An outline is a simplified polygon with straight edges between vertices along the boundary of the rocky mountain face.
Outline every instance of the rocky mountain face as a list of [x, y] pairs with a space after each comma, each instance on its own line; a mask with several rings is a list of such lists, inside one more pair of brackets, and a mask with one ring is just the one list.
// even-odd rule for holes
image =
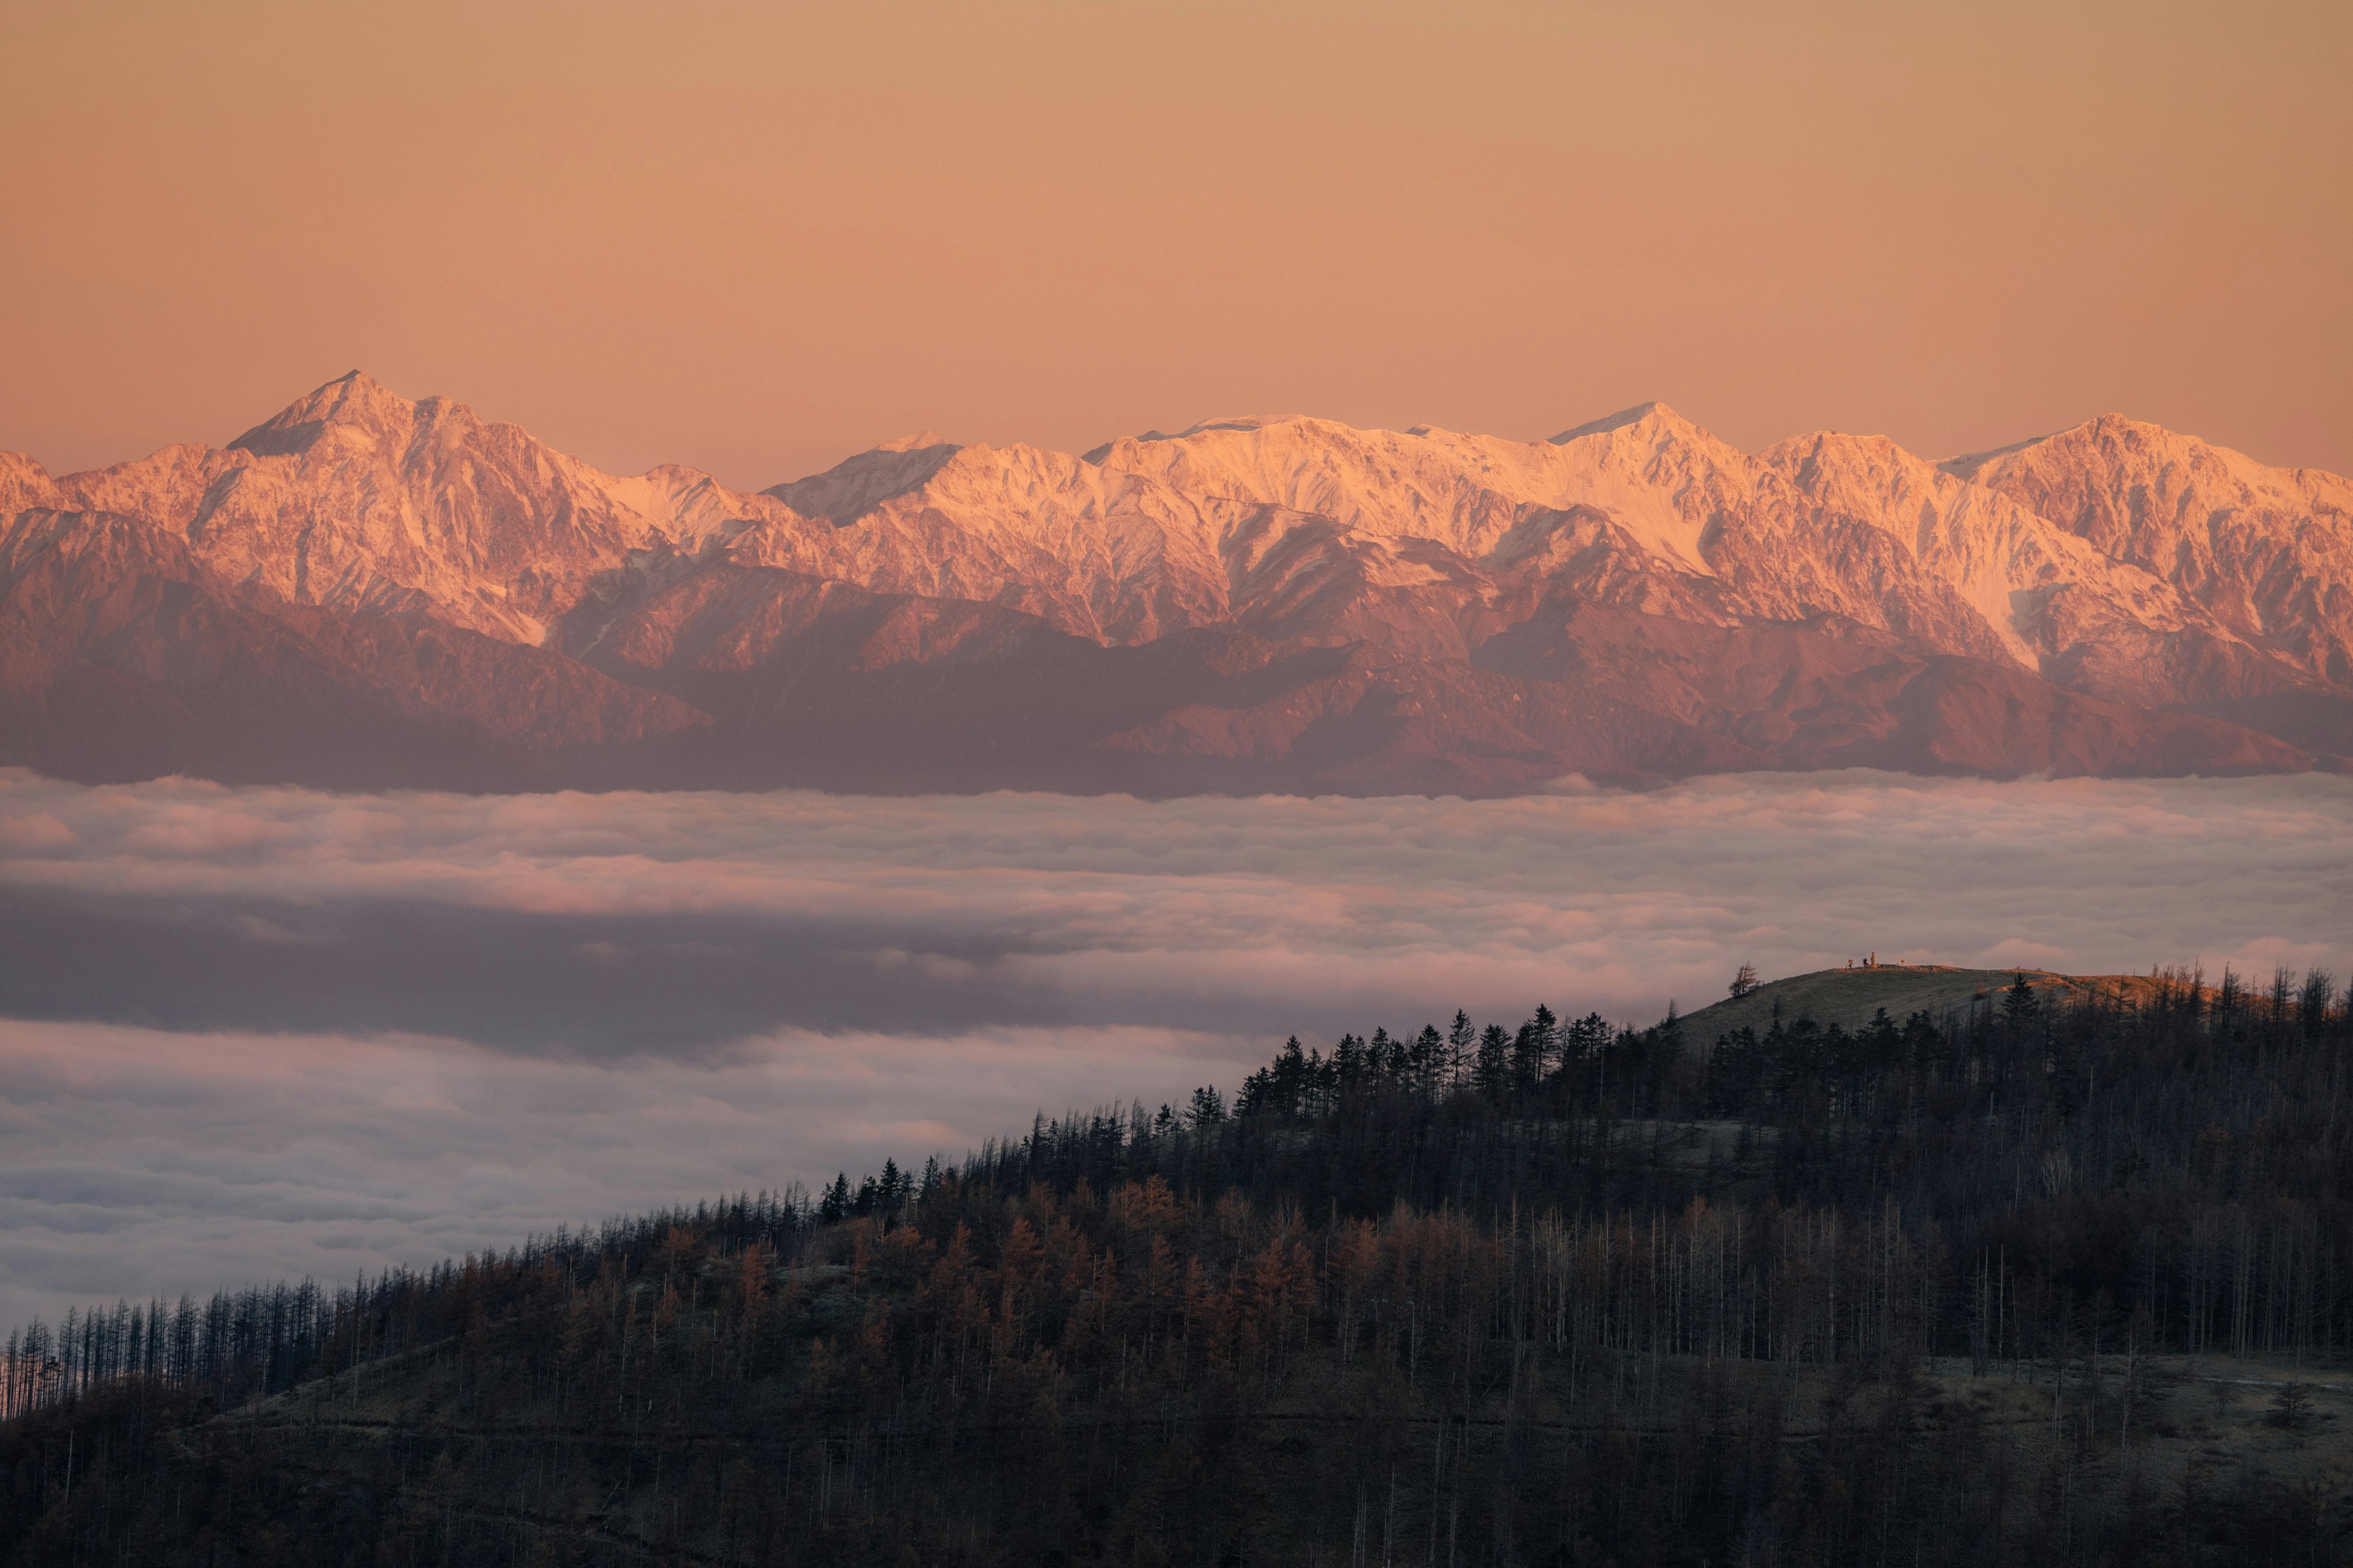
[[1745, 454], [1655, 404], [1530, 443], [1435, 430], [1366, 431], [1312, 418], [1228, 418], [1070, 454], [910, 437], [754, 495], [677, 467], [610, 477], [443, 398], [409, 402], [354, 372], [218, 448], [180, 445], [103, 471], [51, 477], [27, 457], [0, 453], [0, 762], [95, 779], [171, 772], [353, 785], [813, 785], [846, 789], [1518, 791], [1570, 772], [1627, 781], [1732, 769], [1867, 765], [1929, 772], [2146, 773], [2333, 768], [2353, 747], [2353, 485], [2113, 417], [2001, 451], [1933, 464], [1877, 437], [1819, 434]]

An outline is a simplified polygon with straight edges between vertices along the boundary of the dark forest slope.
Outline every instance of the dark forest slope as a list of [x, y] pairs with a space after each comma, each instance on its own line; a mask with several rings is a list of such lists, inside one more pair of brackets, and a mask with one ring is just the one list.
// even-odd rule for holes
[[336, 1294], [290, 1289], [97, 1314], [10, 1342], [12, 1419], [0, 1426], [0, 1560], [18, 1563], [2332, 1563], [2353, 1551], [2353, 1226], [2345, 1067], [2353, 1028], [2330, 975], [2257, 990], [2155, 977], [2135, 995], [2014, 986], [1991, 1005], [1828, 1027], [1803, 1017], [1714, 1041], [1583, 1020], [1343, 1039], [1329, 1057], [1289, 1047], [1234, 1095], [1050, 1122], [946, 1169], [663, 1215]]

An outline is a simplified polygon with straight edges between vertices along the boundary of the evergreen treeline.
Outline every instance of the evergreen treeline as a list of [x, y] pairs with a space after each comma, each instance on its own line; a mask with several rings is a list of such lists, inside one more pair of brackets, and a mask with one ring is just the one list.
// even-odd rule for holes
[[[1970, 1008], [1847, 1029], [1795, 1017], [1699, 1047], [1677, 1018], [1641, 1031], [1538, 1011], [1514, 1028], [1451, 1024], [1283, 1051], [1231, 1093], [1050, 1121], [948, 1167], [679, 1211], [329, 1293], [309, 1286], [87, 1313], [11, 1339], [0, 1453], [0, 1536], [13, 1562], [1334, 1563], [2246, 1563], [2341, 1561], [2353, 1540], [2332, 1392], [2306, 1386], [2353, 1350], [2353, 1245], [2343, 1082], [2353, 1007], [2325, 972], [2247, 987], [2168, 974], [2135, 994], [2048, 1007], [2025, 980]], [[2195, 1382], [2218, 1356], [2270, 1358], [2256, 1421], [2232, 1417], [2232, 1382]]]

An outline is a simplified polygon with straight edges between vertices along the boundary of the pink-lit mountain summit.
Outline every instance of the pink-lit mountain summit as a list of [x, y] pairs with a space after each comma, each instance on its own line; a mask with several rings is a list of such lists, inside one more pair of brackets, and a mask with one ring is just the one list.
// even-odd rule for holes
[[444, 398], [408, 402], [354, 372], [220, 447], [179, 445], [110, 469], [52, 478], [26, 457], [0, 453], [0, 761], [90, 780], [177, 773], [357, 786], [806, 785], [851, 789], [1517, 791], [1570, 772], [1629, 780], [1740, 769], [1868, 765], [1940, 773], [2216, 773], [2333, 766], [2353, 745], [2353, 481], [2314, 470], [2272, 468], [2189, 437], [2111, 416], [1994, 453], [1932, 463], [1880, 438], [1821, 433], [1748, 455], [1653, 404], [1531, 443], [1430, 429], [1367, 431], [1314, 418], [1228, 418], [1070, 454], [910, 437], [755, 495], [678, 467], [610, 477]]

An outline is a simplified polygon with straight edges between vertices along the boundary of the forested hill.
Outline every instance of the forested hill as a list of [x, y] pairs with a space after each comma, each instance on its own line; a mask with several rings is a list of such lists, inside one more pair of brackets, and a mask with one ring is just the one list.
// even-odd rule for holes
[[2012, 982], [1980, 1003], [1845, 1025], [1800, 1015], [1706, 1038], [1680, 1018], [1641, 1031], [1539, 1011], [1510, 1027], [1467, 1019], [1282, 1051], [1238, 1088], [1037, 1125], [957, 1163], [667, 1213], [336, 1293], [301, 1287], [93, 1312], [12, 1338], [0, 1445], [0, 1560], [16, 1563], [2332, 1563], [2353, 1555], [2353, 1165], [2346, 1148], [2348, 999], [2319, 972], [2255, 988], [2160, 974], [2133, 993]]

